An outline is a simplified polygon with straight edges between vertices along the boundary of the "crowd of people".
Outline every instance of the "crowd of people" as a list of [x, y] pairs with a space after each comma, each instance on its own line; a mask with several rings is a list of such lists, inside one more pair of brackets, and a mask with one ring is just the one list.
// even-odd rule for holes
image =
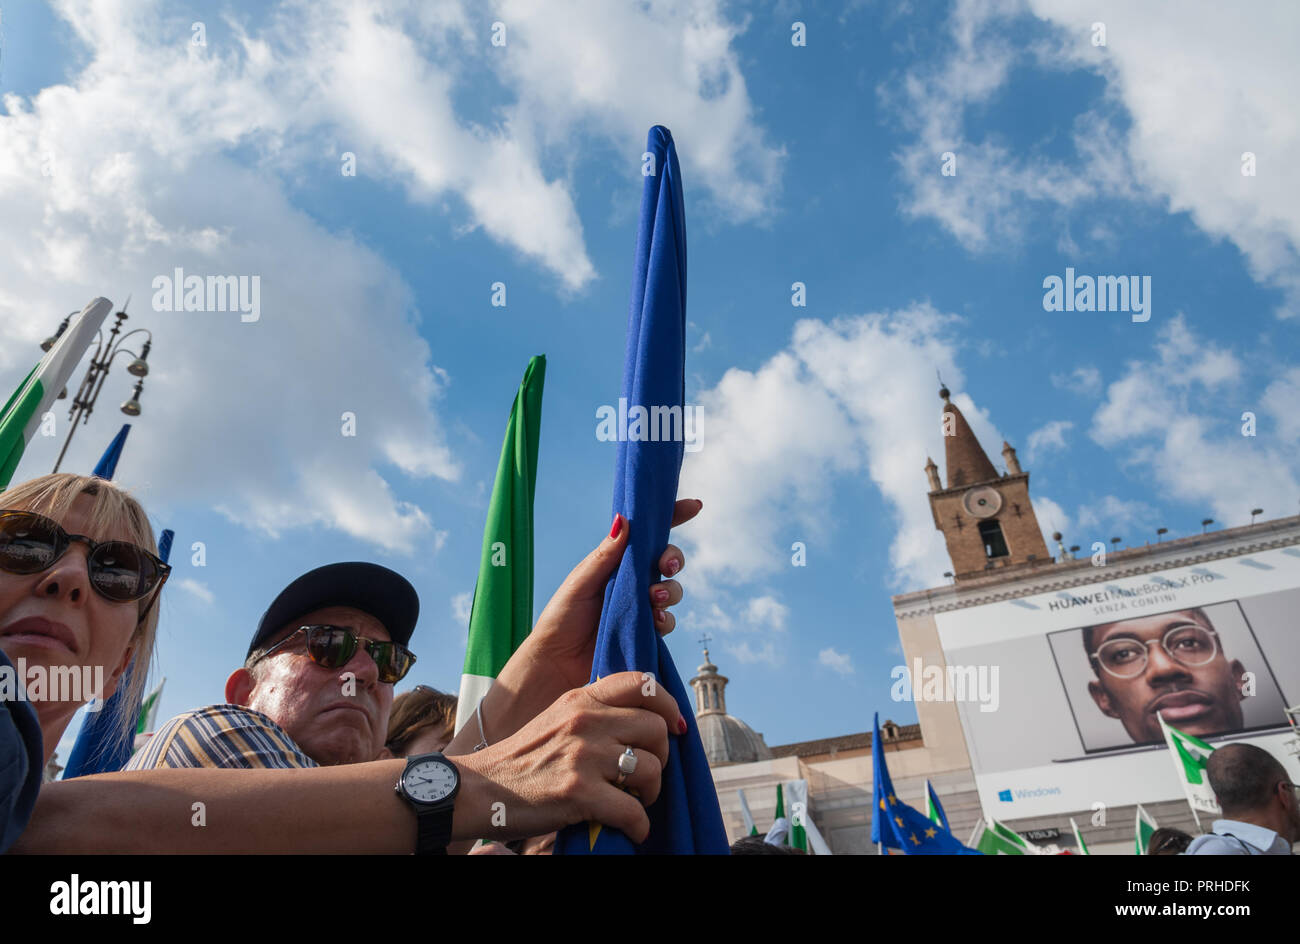
[[[93, 692], [71, 699], [51, 685], [43, 692], [0, 691], [0, 851], [81, 853], [118, 852], [236, 853], [287, 852], [547, 854], [565, 825], [597, 821], [644, 840], [671, 739], [686, 732], [687, 722], [665, 687], [645, 685], [642, 673], [624, 672], [588, 684], [605, 585], [627, 546], [630, 523], [617, 515], [608, 536], [570, 573], [486, 695], [458, 727], [456, 698], [423, 685], [395, 697], [395, 688], [417, 661], [411, 645], [420, 612], [417, 592], [403, 576], [374, 563], [346, 562], [322, 566], [291, 581], [270, 603], [251, 635], [244, 661], [229, 673], [222, 701], [184, 712], [164, 723], [121, 771], [42, 784], [42, 772], [75, 712]], [[125, 491], [106, 480], [64, 473], [42, 476], [0, 492], [0, 670], [23, 683], [15, 667], [41, 667], [49, 678], [86, 669], [103, 670], [105, 699], [127, 678], [128, 700], [138, 701], [153, 653], [160, 592], [168, 576], [144, 507]], [[1211, 753], [1206, 772], [1224, 813], [1209, 834], [1194, 838], [1169, 828], [1155, 831], [1149, 854], [1287, 854], [1300, 836], [1298, 789], [1272, 754], [1251, 745], [1233, 742]], [[670, 543], [658, 561], [665, 579], [650, 588], [659, 633], [672, 631], [684, 556]], [[737, 854], [786, 854], [781, 846], [746, 836], [731, 848]], [[699, 501], [678, 501], [673, 526], [699, 514]], [[132, 736], [134, 719], [123, 713], [122, 739]]]
[[[418, 597], [407, 580], [387, 568], [364, 562], [333, 563], [295, 579], [271, 602], [251, 636], [246, 658], [227, 679], [223, 702], [187, 711], [163, 724], [125, 770], [41, 784], [41, 773], [82, 700], [9, 698], [0, 712], [0, 852], [352, 852], [423, 853], [466, 852], [483, 840], [545, 850], [557, 829], [580, 822], [601, 822], [642, 841], [650, 828], [645, 808], [656, 800], [670, 740], [688, 730], [677, 704], [662, 686], [646, 686], [640, 672], [618, 673], [587, 685], [605, 586], [627, 546], [630, 522], [617, 515], [608, 536], [569, 574], [467, 724], [454, 734], [450, 697], [419, 688], [395, 704], [394, 688], [416, 661], [410, 646], [418, 617]], [[0, 492], [0, 667], [104, 668], [103, 698], [110, 697], [131, 663], [130, 684], [138, 695], [152, 656], [160, 591], [167, 577], [146, 512], [132, 496], [107, 480], [52, 473]], [[670, 544], [658, 562], [664, 579], [651, 590], [658, 632], [671, 632], [684, 555]], [[695, 517], [702, 503], [684, 499], [675, 506], [674, 526]]]

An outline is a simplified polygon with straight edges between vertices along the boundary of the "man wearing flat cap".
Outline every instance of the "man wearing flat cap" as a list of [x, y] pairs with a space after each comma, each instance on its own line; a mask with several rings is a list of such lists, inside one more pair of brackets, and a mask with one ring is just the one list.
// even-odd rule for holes
[[127, 769], [167, 767], [239, 767], [243, 768], [332, 766], [374, 760], [383, 748], [395, 686], [416, 660], [407, 647], [419, 614], [418, 596], [409, 582], [391, 570], [372, 563], [352, 562], [322, 566], [296, 579], [279, 594], [262, 617], [252, 639], [244, 665], [229, 675], [225, 691], [227, 703], [184, 713], [169, 721], [132, 760]]

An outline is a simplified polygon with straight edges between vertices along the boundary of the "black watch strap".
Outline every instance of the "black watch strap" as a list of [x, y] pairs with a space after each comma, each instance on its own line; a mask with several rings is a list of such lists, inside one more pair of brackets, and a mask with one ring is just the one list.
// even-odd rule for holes
[[449, 804], [444, 807], [417, 811], [417, 855], [445, 855], [451, 839], [453, 816], [453, 807]]

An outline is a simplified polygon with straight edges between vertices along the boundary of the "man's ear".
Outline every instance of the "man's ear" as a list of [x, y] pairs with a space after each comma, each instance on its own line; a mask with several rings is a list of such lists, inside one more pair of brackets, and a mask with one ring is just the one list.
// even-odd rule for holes
[[1093, 680], [1088, 683], [1088, 691], [1096, 704], [1103, 714], [1109, 717], [1118, 719], [1119, 716], [1112, 706], [1110, 697], [1099, 681]]
[[125, 651], [119, 664], [114, 670], [106, 681], [103, 692], [99, 696], [105, 701], [115, 694], [119, 680], [129, 665], [133, 656], [135, 647], [133, 643]]
[[225, 699], [228, 704], [247, 706], [250, 700], [252, 691], [254, 687], [254, 680], [248, 669], [241, 667], [231, 673], [227, 680], [225, 688]]
[[1244, 666], [1240, 660], [1234, 659], [1230, 664], [1229, 669], [1232, 674], [1234, 681], [1234, 686], [1238, 693], [1239, 700], [1243, 701], [1248, 697], [1244, 691], [1244, 686], [1243, 677], [1246, 673]]

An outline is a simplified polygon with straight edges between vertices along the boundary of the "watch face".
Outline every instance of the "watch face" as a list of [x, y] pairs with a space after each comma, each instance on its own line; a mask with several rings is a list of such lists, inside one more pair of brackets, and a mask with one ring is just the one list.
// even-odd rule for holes
[[970, 514], [977, 518], [985, 518], [993, 516], [1000, 510], [1002, 503], [1002, 497], [996, 489], [986, 486], [982, 486], [971, 489], [963, 497], [963, 505]]
[[451, 765], [438, 759], [429, 759], [413, 766], [405, 772], [403, 783], [406, 793], [414, 800], [425, 803], [437, 803], [452, 795], [455, 791], [458, 781], [457, 773]]

